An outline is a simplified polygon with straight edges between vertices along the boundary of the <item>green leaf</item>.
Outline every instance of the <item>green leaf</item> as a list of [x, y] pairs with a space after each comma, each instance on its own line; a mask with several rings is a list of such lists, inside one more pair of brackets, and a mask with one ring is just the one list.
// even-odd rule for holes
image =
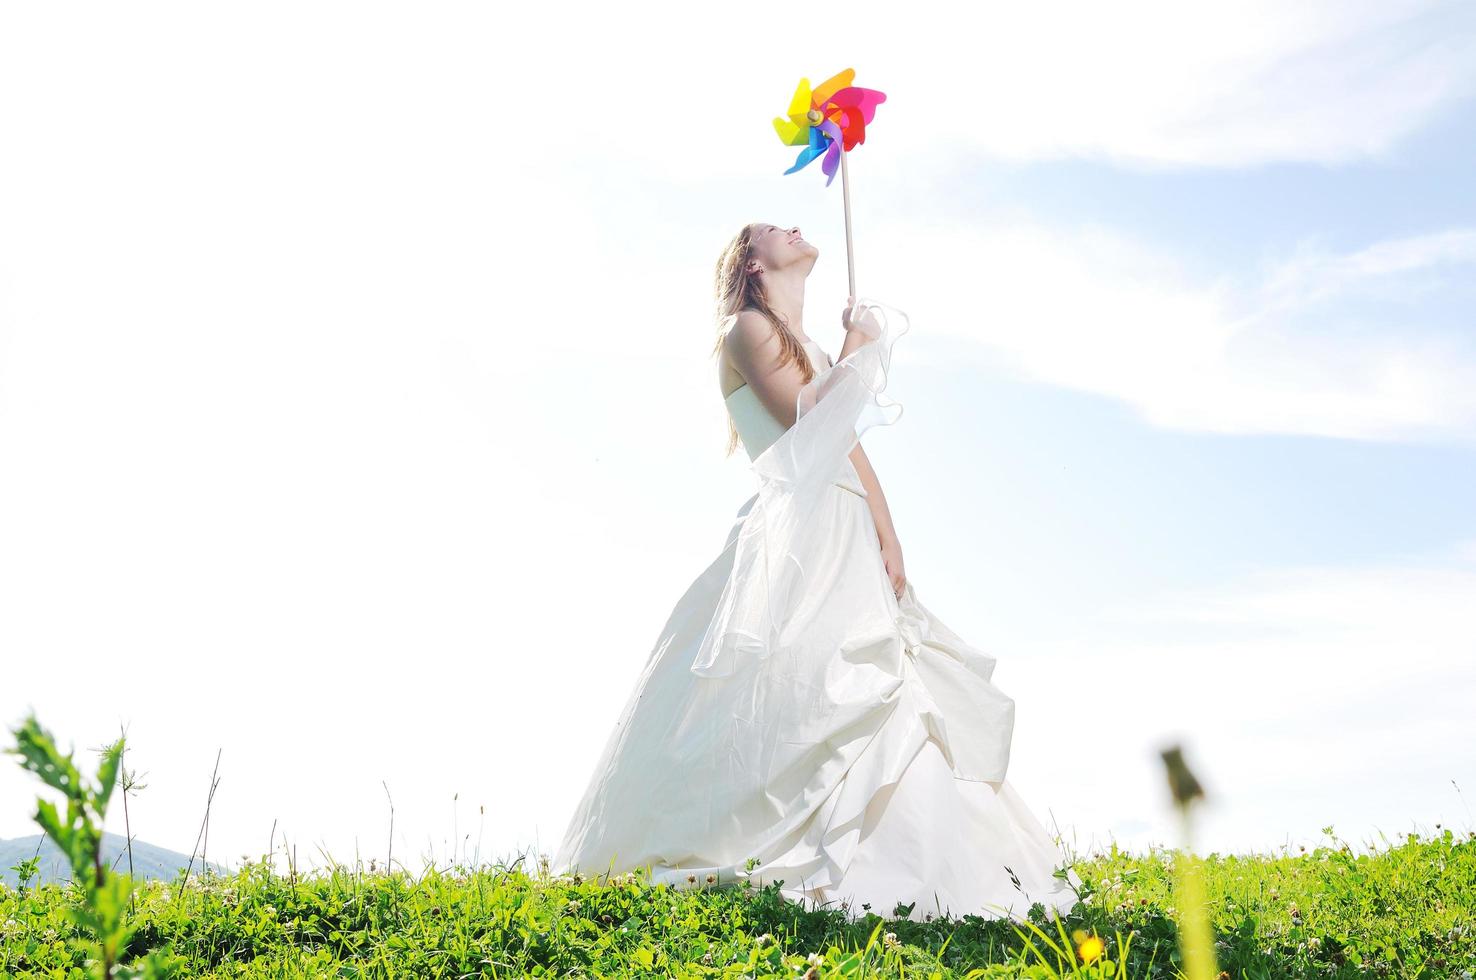
[[16, 748], [8, 751], [21, 756], [22, 766], [40, 777], [45, 784], [60, 791], [69, 798], [76, 798], [81, 791], [81, 776], [72, 763], [70, 754], [64, 755], [57, 749], [53, 736], [41, 726], [33, 715], [25, 720], [20, 727], [13, 731], [17, 744]]
[[63, 824], [54, 804], [45, 800], [38, 799], [35, 819], [49, 838], [65, 853], [70, 854], [70, 848], [71, 834], [69, 829]]

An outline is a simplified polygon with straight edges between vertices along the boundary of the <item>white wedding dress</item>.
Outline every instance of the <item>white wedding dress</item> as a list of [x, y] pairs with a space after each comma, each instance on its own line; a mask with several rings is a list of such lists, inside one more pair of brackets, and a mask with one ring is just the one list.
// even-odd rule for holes
[[877, 337], [835, 365], [813, 340], [806, 345], [817, 375], [799, 394], [796, 423], [785, 430], [745, 384], [724, 400], [759, 480], [759, 491], [742, 505], [722, 550], [677, 603], [634, 685], [554, 858], [552, 873], [598, 875], [648, 867], [651, 881], [681, 888], [727, 886], [748, 878], [756, 888], [782, 879], [781, 894], [798, 902], [921, 920], [926, 916], [1023, 917], [1033, 903], [1068, 912], [1081, 883], [1052, 838], [1005, 778], [1014, 721], [1014, 702], [990, 682], [995, 660], [958, 637], [920, 603], [909, 578], [900, 601], [889, 586], [868, 501], [848, 452], [868, 427], [895, 422], [901, 405], [881, 401], [894, 341], [908, 329], [904, 314], [865, 300]]

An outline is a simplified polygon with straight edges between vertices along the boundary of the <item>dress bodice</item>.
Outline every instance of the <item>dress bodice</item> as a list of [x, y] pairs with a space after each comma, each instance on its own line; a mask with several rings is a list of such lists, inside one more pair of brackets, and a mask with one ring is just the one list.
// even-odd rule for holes
[[[766, 408], [751, 387], [745, 383], [727, 395], [724, 401], [742, 443], [751, 461], [757, 459], [786, 429]], [[861, 495], [866, 495], [854, 466], [848, 458], [836, 483]], [[803, 345], [817, 374], [831, 366], [829, 357], [815, 341], [807, 340]]]
[[[756, 459], [785, 431], [785, 427], [768, 411], [749, 384], [745, 383], [725, 397], [725, 403], [750, 460]], [[808, 339], [803, 345], [814, 369], [818, 372], [828, 367], [828, 359], [817, 343]]]

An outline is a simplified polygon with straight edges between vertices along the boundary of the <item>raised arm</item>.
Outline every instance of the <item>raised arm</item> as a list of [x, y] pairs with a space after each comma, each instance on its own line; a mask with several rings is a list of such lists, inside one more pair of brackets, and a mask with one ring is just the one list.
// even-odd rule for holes
[[[872, 514], [885, 569], [894, 592], [900, 597], [906, 581], [905, 567], [900, 543], [892, 519], [887, 501], [879, 480], [859, 439], [849, 455], [863, 486], [867, 491], [867, 501]], [[847, 334], [840, 353], [843, 359], [865, 344], [875, 342], [881, 333], [881, 327], [869, 309], [853, 317], [854, 297], [849, 297], [841, 318]]]
[[881, 333], [881, 326], [870, 309], [865, 308], [858, 314], [854, 311], [855, 297], [848, 297], [847, 304], [842, 313], [842, 323], [845, 330], [845, 336], [838, 360], [843, 360], [860, 347], [877, 339]]

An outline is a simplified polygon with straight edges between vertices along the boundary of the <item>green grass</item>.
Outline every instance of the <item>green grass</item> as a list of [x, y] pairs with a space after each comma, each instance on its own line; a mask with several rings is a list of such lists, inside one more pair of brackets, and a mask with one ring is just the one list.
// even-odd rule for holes
[[[127, 955], [167, 946], [178, 959], [176, 976], [251, 977], [675, 976], [680, 977], [1042, 977], [1075, 976], [1175, 977], [1179, 961], [1173, 892], [1173, 850], [1123, 853], [1116, 849], [1076, 860], [1084, 901], [1059, 924], [1035, 914], [1041, 934], [1021, 924], [972, 916], [919, 922], [883, 918], [876, 911], [803, 909], [767, 889], [650, 886], [642, 874], [552, 878], [515, 861], [510, 866], [431, 868], [417, 875], [335, 867], [306, 876], [275, 873], [264, 859], [230, 874], [138, 884]], [[1206, 857], [1204, 867], [1218, 966], [1232, 978], [1453, 977], [1476, 974], [1476, 834], [1443, 829], [1432, 837], [1410, 836], [1372, 852], [1356, 851], [1326, 828], [1327, 844], [1301, 854]], [[80, 897], [77, 886], [0, 887], [0, 976], [81, 977], [85, 963], [71, 911]], [[1104, 939], [1106, 954], [1086, 967], [1073, 966], [1080, 930]]]

